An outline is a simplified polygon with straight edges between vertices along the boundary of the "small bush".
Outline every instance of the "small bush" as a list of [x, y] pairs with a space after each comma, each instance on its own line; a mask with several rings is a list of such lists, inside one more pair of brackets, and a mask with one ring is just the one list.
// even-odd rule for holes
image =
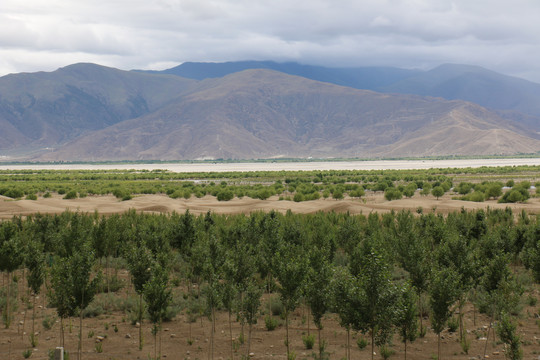
[[270, 308], [273, 316], [281, 316], [283, 313], [284, 315], [284, 308], [282, 303], [280, 299], [276, 297], [272, 297], [269, 301], [270, 301]]
[[368, 343], [368, 342], [365, 338], [361, 337], [360, 336], [357, 340], [357, 345], [360, 350], [362, 350], [367, 347]]
[[272, 331], [275, 330], [278, 325], [278, 320], [269, 315], [268, 314], [265, 318], [265, 324], [266, 328], [268, 331]]
[[28, 200], [37, 200], [37, 195], [35, 194], [28, 194], [25, 199]]
[[382, 345], [379, 350], [380, 350], [381, 357], [386, 360], [387, 359], [389, 359], [395, 352], [395, 351], [386, 345]]
[[32, 354], [32, 349], [26, 349], [28, 350], [24, 350], [22, 354], [25, 359], [30, 358]]
[[459, 322], [458, 318], [454, 317], [451, 317], [448, 321], [448, 330], [451, 334], [452, 333], [456, 332], [459, 327]]
[[52, 196], [50, 192], [46, 192], [43, 196], [43, 198], [51, 198]]
[[314, 348], [313, 347], [315, 342], [315, 336], [313, 335], [305, 335], [301, 337], [304, 344], [305, 348], [309, 350]]
[[55, 322], [55, 318], [53, 318], [49, 316], [45, 316], [45, 317], [42, 321], [43, 328], [46, 330], [50, 330], [53, 326]]
[[76, 199], [77, 197], [77, 192], [74, 190], [69, 190], [71, 191], [67, 192], [63, 198], [64, 199]]

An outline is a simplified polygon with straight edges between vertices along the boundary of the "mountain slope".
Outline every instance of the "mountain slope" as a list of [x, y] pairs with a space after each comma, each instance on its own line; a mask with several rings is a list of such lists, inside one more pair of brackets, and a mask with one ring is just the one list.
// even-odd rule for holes
[[2, 131], [0, 138], [0, 149], [6, 150], [29, 149], [37, 149], [45, 147], [55, 147], [85, 133], [105, 128], [116, 123], [154, 111], [187, 89], [194, 81], [178, 77], [128, 72], [91, 64], [76, 64], [48, 73], [43, 72], [30, 74], [24, 73], [5, 76], [0, 78], [0, 124]]
[[445, 64], [429, 71], [410, 70], [388, 67], [333, 68], [317, 66], [303, 65], [296, 63], [279, 63], [268, 61], [240, 61], [238, 62], [212, 63], [184, 63], [179, 66], [156, 73], [170, 74], [195, 79], [217, 78], [248, 69], [270, 69], [311, 79], [359, 89], [364, 89], [390, 93], [413, 94], [425, 96], [441, 97], [450, 100], [458, 99], [473, 102], [488, 108], [506, 111], [502, 113], [515, 120], [522, 117], [507, 111], [517, 111], [534, 117], [534, 120], [529, 119], [528, 126], [536, 126], [536, 130], [540, 130], [540, 84], [501, 74], [476, 66]]
[[383, 94], [334, 85], [268, 70], [246, 70], [220, 78], [201, 81], [166, 106], [138, 118], [123, 121], [78, 139], [58, 150], [40, 156], [38, 160], [115, 160], [233, 158], [242, 159], [284, 157], [369, 157], [382, 156], [475, 155], [528, 153], [540, 151], [540, 142], [517, 124], [509, 123], [494, 113], [474, 104], [412, 95]]

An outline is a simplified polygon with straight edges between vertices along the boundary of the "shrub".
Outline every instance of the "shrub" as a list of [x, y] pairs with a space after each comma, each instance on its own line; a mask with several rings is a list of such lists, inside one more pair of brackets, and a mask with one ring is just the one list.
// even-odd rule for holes
[[28, 194], [25, 199], [28, 200], [37, 200], [37, 195], [35, 194]]
[[77, 192], [74, 190], [69, 190], [71, 191], [67, 192], [63, 198], [64, 199], [76, 199], [77, 197]]
[[47, 191], [43, 196], [43, 198], [51, 198], [52, 194], [51, 196], [50, 192]]
[[361, 337], [360, 336], [357, 340], [357, 345], [360, 350], [362, 350], [367, 347], [368, 343], [368, 342], [365, 338]]
[[403, 195], [401, 191], [400, 192], [397, 188], [389, 187], [387, 189], [386, 187], [384, 194], [385, 198], [389, 201], [401, 199]]
[[313, 347], [315, 342], [315, 336], [313, 335], [305, 335], [301, 337], [304, 344], [305, 348], [309, 350], [314, 348]]
[[227, 189], [221, 189], [217, 194], [217, 200], [220, 201], [228, 201], [234, 198], [234, 194], [231, 190]]
[[265, 318], [265, 324], [266, 328], [268, 331], [272, 331], [275, 330], [278, 325], [278, 320], [269, 315], [268, 314]]
[[458, 318], [454, 317], [451, 317], [448, 321], [448, 330], [451, 334], [452, 333], [456, 332], [459, 327], [459, 322]]

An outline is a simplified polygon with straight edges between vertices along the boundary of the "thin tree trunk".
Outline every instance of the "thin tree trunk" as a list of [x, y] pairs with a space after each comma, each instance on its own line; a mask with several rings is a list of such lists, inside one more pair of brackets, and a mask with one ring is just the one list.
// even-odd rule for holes
[[158, 360], [157, 359], [157, 332], [158, 330], [155, 324], [154, 326], [153, 336], [154, 338], [154, 359]]
[[420, 295], [419, 293], [418, 300], [419, 315], [420, 323], [420, 336], [423, 337], [423, 312]]
[[350, 360], [350, 327], [347, 327], [347, 347], [346, 351], [347, 355], [347, 359]]
[[[441, 348], [440, 350], [441, 333], [439, 333], [438, 336], [438, 356], [437, 360], [441, 360]], [[485, 359], [485, 356], [484, 357]]]
[[310, 334], [310, 308], [306, 306], [307, 308], [307, 316], [308, 332], [308, 337]]
[[157, 330], [159, 333], [159, 350], [158, 355], [159, 353], [159, 359], [161, 359], [162, 355], [162, 337], [161, 324], [161, 320], [159, 323], [159, 326]]
[[7, 288], [6, 307], [6, 314], [5, 327], [7, 330], [10, 326], [10, 305], [11, 289], [10, 272], [8, 272], [7, 275]]
[[62, 316], [60, 322], [61, 341], [61, 346], [63, 349], [65, 344], [64, 329], [64, 321], [63, 323], [64, 318]]
[[321, 342], [321, 328], [317, 327], [318, 329], [318, 336], [319, 352], [319, 359], [322, 359], [322, 354], [323, 350]]
[[82, 352], [82, 326], [83, 312], [81, 308], [80, 312], [79, 321], [79, 334], [78, 353], [78, 360], [81, 360]]
[[31, 336], [32, 346], [35, 347], [35, 338], [34, 340], [35, 334], [35, 319], [36, 295], [35, 293], [33, 299], [32, 318], [32, 329]]
[[230, 340], [231, 346], [231, 360], [234, 360], [234, 342], [232, 336], [232, 326], [231, 317], [231, 313], [230, 309], [228, 313], [229, 329]]
[[487, 352], [487, 348], [489, 340], [489, 337], [492, 325], [494, 319], [494, 315], [492, 315], [488, 329], [488, 331], [486, 337], [486, 342], [485, 344], [483, 358], [485, 358]]
[[286, 337], [287, 355], [287, 359], [289, 359], [289, 332], [288, 315], [288, 311], [286, 308], [285, 312], [286, 322]]
[[404, 345], [404, 360], [407, 360], [407, 341], [405, 338]]
[[372, 328], [371, 335], [371, 359], [373, 360], [374, 358], [374, 332]]
[[249, 359], [250, 349], [251, 341], [252, 325], [250, 322], [248, 330], [248, 342], [247, 346], [246, 359]]
[[139, 350], [142, 350], [143, 348], [143, 344], [142, 325], [142, 295], [143, 297], [142, 293], [140, 294], [139, 295]]

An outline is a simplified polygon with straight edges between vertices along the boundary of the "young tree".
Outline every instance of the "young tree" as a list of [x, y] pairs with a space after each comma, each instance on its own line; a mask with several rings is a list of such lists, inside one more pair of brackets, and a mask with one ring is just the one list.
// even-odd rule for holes
[[443, 187], [441, 186], [435, 186], [432, 190], [432, 195], [436, 197], [437, 200], [442, 196], [444, 195], [445, 191]]
[[392, 326], [395, 315], [398, 296], [398, 292], [396, 287], [391, 280], [391, 273], [388, 264], [375, 248], [367, 244], [363, 244], [363, 246], [359, 246], [353, 256], [359, 256], [360, 268], [360, 272], [356, 274], [356, 282], [359, 290], [357, 294], [358, 308], [359, 314], [355, 318], [353, 324], [353, 328], [364, 333], [368, 332], [371, 337], [372, 358], [373, 360], [374, 345], [381, 346], [387, 343], [392, 331]]
[[404, 359], [407, 360], [407, 342], [411, 342], [415, 341], [418, 335], [418, 322], [417, 324], [418, 311], [416, 305], [417, 299], [412, 287], [407, 282], [401, 289], [400, 296], [398, 301], [395, 322], [397, 328], [402, 341], [404, 344]]
[[307, 268], [307, 258], [296, 246], [283, 246], [278, 255], [279, 262], [276, 271], [279, 286], [278, 290], [285, 309], [286, 335], [287, 358], [290, 359], [289, 328], [289, 315], [298, 305]]
[[261, 297], [263, 290], [252, 280], [248, 284], [242, 306], [244, 319], [248, 325], [248, 341], [246, 354], [246, 358], [249, 358], [251, 342], [252, 332], [252, 326], [257, 323], [258, 314], [260, 305]]
[[319, 359], [322, 359], [322, 355], [324, 348], [324, 346], [321, 340], [322, 320], [323, 315], [326, 313], [330, 305], [330, 283], [332, 272], [331, 267], [325, 255], [325, 251], [321, 248], [313, 247], [309, 250], [310, 265], [307, 272], [305, 296], [313, 315], [313, 320], [318, 330], [319, 355]]
[[511, 320], [508, 314], [503, 313], [500, 320], [497, 324], [497, 333], [502, 341], [505, 345], [506, 349], [505, 353], [508, 359], [513, 360], [521, 360], [523, 357], [523, 352], [521, 348], [521, 341], [520, 337], [516, 333], [516, 326]]
[[350, 332], [357, 310], [355, 300], [356, 300], [354, 279], [347, 268], [341, 267], [336, 268], [331, 281], [331, 291], [333, 295], [332, 300], [332, 310], [337, 313], [339, 317], [339, 324], [346, 329], [347, 333], [347, 344], [346, 342], [347, 358], [350, 360]]
[[4, 222], [0, 224], [0, 271], [7, 271], [7, 292], [4, 316], [5, 324], [6, 329], [10, 327], [12, 314], [11, 315], [12, 280], [11, 275], [22, 263], [24, 258], [22, 244], [20, 237], [20, 233], [16, 225], [12, 222]]
[[[53, 290], [53, 303], [57, 308], [58, 315], [63, 319], [68, 317], [79, 316], [79, 330], [78, 353], [78, 359], [81, 359], [82, 347], [82, 325], [83, 311], [93, 299], [97, 290], [97, 286], [101, 280], [99, 276], [92, 278], [92, 267], [94, 264], [94, 254], [89, 243], [85, 241], [80, 248], [75, 250], [71, 256], [66, 258], [61, 258], [57, 257], [51, 271], [52, 275], [51, 283]], [[63, 323], [61, 327], [62, 347], [64, 343], [63, 337]]]
[[28, 244], [27, 248], [26, 261], [28, 267], [29, 273], [27, 280], [29, 288], [32, 290], [33, 294], [32, 319], [32, 328], [30, 338], [32, 347], [37, 347], [37, 342], [35, 330], [35, 318], [36, 298], [39, 294], [45, 278], [45, 256], [43, 252], [43, 244], [34, 239], [32, 239]]
[[[160, 265], [157, 261], [151, 270], [151, 278], [143, 285], [143, 293], [145, 301], [147, 304], [147, 309], [150, 319], [153, 324], [154, 346], [154, 359], [161, 359], [161, 324], [166, 314], [166, 310], [172, 299], [172, 291], [169, 286], [168, 279], [168, 270]], [[157, 338], [158, 332], [160, 335], [159, 357], [157, 354]]]
[[152, 275], [150, 271], [154, 265], [154, 260], [150, 251], [146, 246], [143, 241], [138, 240], [137, 242], [129, 244], [125, 251], [125, 256], [128, 268], [130, 272], [132, 281], [136, 292], [139, 296], [139, 310], [138, 315], [139, 325], [139, 350], [143, 350], [142, 320], [143, 322], [143, 298], [144, 286], [150, 279]]
[[432, 310], [431, 319], [432, 328], [438, 337], [438, 359], [441, 359], [440, 341], [441, 337], [441, 332], [443, 331], [448, 320], [452, 314], [450, 307], [457, 299], [458, 294], [457, 289], [459, 287], [460, 277], [452, 268], [441, 268], [433, 271], [429, 289], [431, 312]]

